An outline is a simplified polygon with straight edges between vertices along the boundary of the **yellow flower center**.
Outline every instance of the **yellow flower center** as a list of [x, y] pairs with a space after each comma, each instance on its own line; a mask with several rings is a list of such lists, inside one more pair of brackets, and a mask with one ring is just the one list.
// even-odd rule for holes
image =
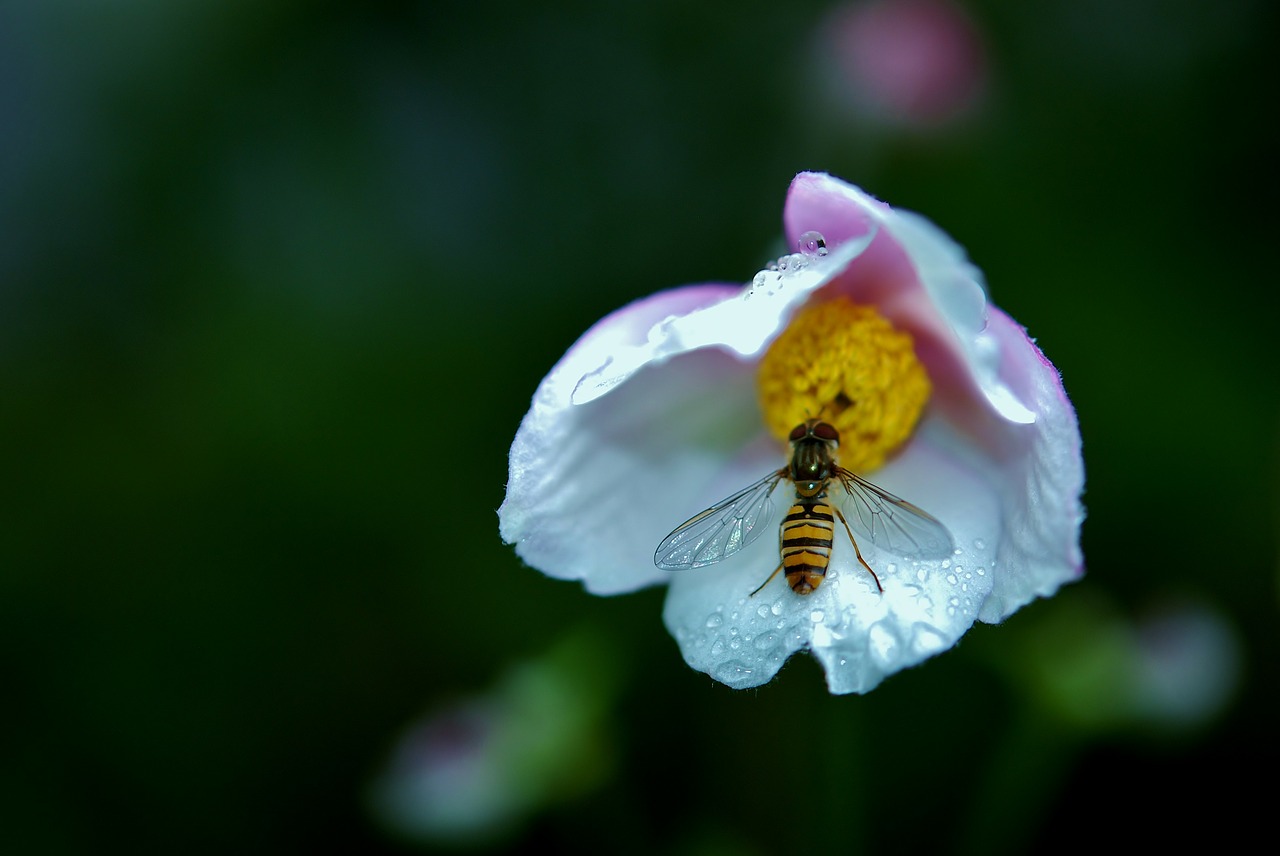
[[766, 424], [773, 435], [785, 442], [794, 427], [809, 418], [822, 418], [837, 428], [841, 436], [840, 463], [857, 473], [874, 470], [911, 435], [930, 393], [930, 380], [915, 354], [911, 335], [894, 327], [873, 308], [840, 299], [813, 304], [802, 309], [764, 355], [758, 374], [759, 400]]

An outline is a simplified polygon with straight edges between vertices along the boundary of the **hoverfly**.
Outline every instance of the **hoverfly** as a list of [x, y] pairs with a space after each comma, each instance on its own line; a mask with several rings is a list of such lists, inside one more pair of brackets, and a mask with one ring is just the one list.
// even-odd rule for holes
[[[753, 597], [782, 570], [793, 592], [806, 596], [822, 583], [831, 559], [835, 518], [843, 524], [859, 561], [883, 593], [879, 578], [862, 555], [849, 523], [881, 549], [904, 558], [941, 558], [953, 550], [951, 535], [942, 523], [918, 507], [894, 495], [835, 463], [840, 434], [834, 426], [819, 419], [810, 419], [794, 428], [789, 435], [792, 451], [790, 463], [692, 517], [664, 538], [655, 551], [654, 564], [666, 570], [681, 570], [706, 566], [730, 557], [755, 540], [766, 527], [772, 513], [771, 495], [784, 478], [795, 486], [795, 501], [782, 520], [780, 536], [781, 563], [753, 593]], [[836, 506], [828, 500], [828, 489], [834, 480], [843, 489], [844, 497]]]

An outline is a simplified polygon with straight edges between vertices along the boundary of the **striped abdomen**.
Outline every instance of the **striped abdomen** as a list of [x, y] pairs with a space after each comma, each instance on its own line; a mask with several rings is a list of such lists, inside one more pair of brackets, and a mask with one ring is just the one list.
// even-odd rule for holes
[[789, 585], [798, 594], [808, 594], [818, 587], [824, 579], [831, 556], [834, 526], [834, 516], [831, 506], [817, 497], [810, 500], [800, 498], [789, 510], [781, 525], [781, 550], [782, 566]]

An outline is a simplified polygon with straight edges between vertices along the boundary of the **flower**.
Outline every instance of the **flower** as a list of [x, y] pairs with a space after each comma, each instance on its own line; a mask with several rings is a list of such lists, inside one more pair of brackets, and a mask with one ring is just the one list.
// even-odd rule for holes
[[835, 83], [837, 100], [859, 115], [890, 126], [926, 129], [940, 127], [965, 117], [977, 107], [986, 93], [988, 76], [986, 51], [979, 28], [963, 8], [950, 0], [879, 0], [837, 6], [823, 21], [817, 55], [823, 58], [822, 80]]
[[[766, 683], [796, 651], [808, 650], [823, 664], [832, 693], [868, 692], [889, 675], [952, 647], [975, 620], [994, 623], [1083, 574], [1079, 538], [1083, 466], [1077, 421], [1057, 371], [1018, 324], [988, 303], [980, 274], [944, 234], [918, 215], [894, 209], [827, 174], [802, 173], [791, 184], [783, 218], [788, 235], [799, 247], [743, 286], [699, 285], [661, 292], [618, 310], [593, 326], [544, 378], [512, 444], [506, 498], [499, 512], [501, 535], [527, 564], [553, 577], [581, 580], [591, 593], [613, 594], [669, 582], [663, 618], [689, 664], [738, 689]], [[796, 594], [780, 574], [753, 594], [779, 565], [778, 542], [770, 537], [728, 539], [723, 562], [672, 572], [655, 566], [654, 549], [682, 519], [782, 468], [789, 461], [785, 431], [811, 417], [830, 421], [841, 434], [838, 463], [927, 511], [951, 536], [947, 550], [915, 554], [869, 537], [853, 506], [844, 505], [860, 550], [854, 551], [842, 526], [836, 526], [826, 578], [811, 594]], [[772, 503], [787, 506], [793, 494], [784, 480]], [[832, 481], [830, 502], [840, 509], [842, 489]]]

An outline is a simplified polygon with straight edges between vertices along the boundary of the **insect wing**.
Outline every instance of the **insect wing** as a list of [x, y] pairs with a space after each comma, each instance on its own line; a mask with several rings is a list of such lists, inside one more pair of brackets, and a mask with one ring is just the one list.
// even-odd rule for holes
[[950, 533], [942, 523], [915, 505], [894, 495], [850, 471], [839, 467], [835, 473], [847, 493], [841, 505], [847, 521], [852, 529], [868, 537], [877, 547], [903, 558], [941, 558], [952, 553], [953, 543]]
[[769, 475], [694, 516], [665, 537], [655, 551], [654, 562], [660, 569], [681, 570], [711, 565], [733, 555], [756, 539], [766, 528], [772, 513], [770, 496], [784, 474], [782, 469]]

